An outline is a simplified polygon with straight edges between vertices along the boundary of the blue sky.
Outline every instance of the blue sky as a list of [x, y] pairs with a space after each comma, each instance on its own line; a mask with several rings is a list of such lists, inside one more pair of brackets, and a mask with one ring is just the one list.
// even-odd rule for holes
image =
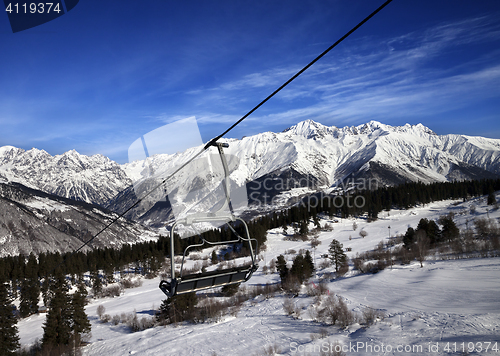
[[[56, 155], [72, 149], [87, 155], [101, 153], [121, 163], [127, 162], [127, 149], [139, 136], [175, 120], [196, 116], [204, 142], [222, 132], [383, 2], [372, 0], [340, 1], [291, 1], [219, 1], [193, 0], [184, 2], [164, 0], [132, 1], [107, 1], [83, 0], [66, 15], [40, 26], [13, 34], [6, 14], [0, 16], [0, 146], [11, 145], [27, 149], [35, 147]], [[265, 131], [280, 131], [302, 120], [311, 119], [330, 126], [358, 125], [374, 119], [392, 125], [423, 123], [439, 134], [455, 133], [500, 138], [500, 1], [414, 0], [394, 0], [390, 5], [235, 129], [227, 136], [239, 138]]]

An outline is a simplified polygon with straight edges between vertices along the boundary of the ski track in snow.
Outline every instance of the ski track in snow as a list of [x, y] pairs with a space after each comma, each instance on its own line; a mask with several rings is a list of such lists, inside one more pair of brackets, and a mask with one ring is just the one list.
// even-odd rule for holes
[[[500, 344], [500, 258], [478, 258], [442, 261], [429, 256], [421, 269], [418, 262], [403, 266], [398, 265], [375, 274], [357, 275], [351, 272], [345, 277], [329, 281], [329, 291], [344, 298], [349, 308], [358, 313], [367, 306], [383, 311], [386, 317], [366, 329], [355, 323], [346, 329], [319, 324], [311, 320], [306, 308], [313, 303], [313, 298], [302, 295], [292, 300], [303, 309], [300, 318], [294, 319], [286, 315], [283, 309], [284, 295], [278, 295], [269, 299], [259, 296], [243, 304], [236, 317], [225, 315], [220, 322], [170, 325], [133, 333], [123, 324], [101, 323], [96, 316], [96, 308], [102, 304], [110, 316], [136, 312], [139, 317], [150, 317], [165, 298], [158, 286], [159, 279], [144, 280], [141, 287], [126, 290], [120, 297], [92, 300], [86, 309], [92, 324], [92, 342], [82, 350], [86, 356], [103, 355], [263, 355], [265, 346], [276, 346], [282, 355], [320, 355], [318, 351], [336, 341], [345, 346], [362, 345], [380, 348], [389, 345], [394, 349], [390, 352], [370, 352], [364, 349], [349, 350], [346, 355], [460, 355], [461, 352], [445, 352], [444, 346], [471, 342], [485, 346], [487, 342]], [[351, 249], [350, 256], [372, 249], [382, 240], [387, 241], [391, 225], [391, 236], [404, 233], [408, 226], [416, 227], [422, 217], [434, 219], [451, 211], [457, 212], [455, 219], [459, 228], [464, 228], [466, 219], [487, 217], [499, 219], [500, 211], [489, 210], [483, 199], [475, 199], [464, 203], [454, 204], [450, 200], [408, 210], [383, 212], [377, 221], [370, 223], [357, 218], [358, 229], [354, 232], [352, 226], [354, 219], [345, 219], [335, 223], [327, 219], [335, 229], [330, 232], [323, 232], [318, 236], [321, 243], [313, 254], [317, 264], [328, 249], [330, 241], [335, 238]], [[284, 241], [281, 228], [269, 231], [266, 251], [261, 253], [261, 267], [286, 250], [310, 249], [310, 242]], [[42, 337], [45, 315], [36, 315], [20, 321], [18, 325], [22, 345], [28, 345]], [[247, 285], [278, 282], [278, 274], [263, 274], [259, 268]], [[328, 338], [311, 340], [311, 335], [319, 332], [323, 327], [328, 331]], [[395, 351], [398, 346], [416, 347], [410, 353]], [[469, 355], [500, 355], [490, 349], [487, 353], [475, 351]], [[359, 236], [361, 228], [369, 233], [364, 239]], [[438, 346], [438, 352], [429, 352], [429, 346]], [[476, 211], [472, 217], [469, 207], [476, 205]], [[285, 255], [291, 265], [293, 255]], [[317, 278], [325, 272], [320, 269]]]

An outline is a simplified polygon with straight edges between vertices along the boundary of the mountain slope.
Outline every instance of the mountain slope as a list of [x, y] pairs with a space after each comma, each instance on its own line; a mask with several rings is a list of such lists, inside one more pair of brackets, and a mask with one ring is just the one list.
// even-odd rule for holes
[[[291, 196], [339, 185], [344, 186], [347, 181], [370, 180], [371, 187], [400, 184], [409, 181], [429, 182], [489, 178], [498, 178], [500, 174], [500, 140], [462, 135], [438, 135], [428, 128], [420, 124], [393, 127], [374, 121], [357, 126], [339, 128], [325, 126], [311, 120], [305, 120], [280, 133], [266, 132], [241, 139], [221, 139], [230, 145], [225, 151], [232, 167], [231, 179], [234, 187], [246, 187], [250, 202], [258, 205], [288, 191]], [[26, 151], [9, 146], [0, 147], [0, 182], [17, 182], [35, 189], [80, 201], [99, 204], [117, 212], [123, 212], [137, 200], [132, 182], [146, 182], [149, 172], [154, 171], [157, 177], [143, 185], [143, 194], [147, 186], [152, 187], [176, 168], [186, 162], [200, 147], [172, 155], [161, 154], [150, 157], [145, 161], [137, 161], [120, 165], [101, 155], [85, 156], [72, 151], [54, 157], [42, 150], [33, 149]], [[203, 187], [216, 187], [223, 176], [208, 170], [206, 160], [199, 159], [171, 179], [161, 192], [156, 192], [152, 200], [132, 211], [128, 217], [155, 225], [164, 223], [172, 207], [192, 205], [195, 201], [188, 198], [200, 199]], [[166, 193], [176, 192], [179, 197], [172, 205], [165, 201]], [[209, 153], [214, 155], [212, 162], [218, 161], [216, 148], [210, 148]]]
[[[370, 166], [385, 166], [390, 171], [403, 176], [406, 180], [427, 182], [444, 181], [459, 179], [471, 179], [491, 177], [500, 174], [500, 140], [490, 139], [460, 135], [447, 135], [439, 136], [429, 129], [420, 124], [393, 127], [374, 121], [355, 127], [347, 127], [340, 129], [332, 127], [326, 127], [312, 121], [305, 121], [283, 132], [284, 139], [294, 140], [298, 135], [321, 143], [310, 146], [320, 155], [327, 158], [325, 166], [330, 168], [329, 185], [351, 176], [357, 176], [370, 170]], [[391, 184], [397, 184], [399, 180], [396, 176], [395, 180], [387, 179], [380, 183]]]
[[[500, 210], [491, 211], [484, 198], [480, 197], [466, 202], [442, 201], [408, 210], [392, 210], [376, 221], [369, 223], [364, 218], [354, 218], [337, 221], [323, 217], [321, 224], [330, 223], [335, 230], [320, 232], [317, 238], [321, 243], [312, 254], [317, 273], [295, 298], [282, 292], [271, 298], [260, 295], [231, 310], [231, 312], [215, 317], [212, 322], [182, 323], [156, 327], [133, 333], [126, 325], [103, 322], [97, 317], [97, 307], [102, 306], [110, 316], [128, 314], [151, 319], [165, 297], [158, 287], [158, 279], [144, 279], [142, 287], [126, 290], [118, 297], [91, 300], [85, 309], [92, 323], [92, 338], [82, 351], [84, 355], [240, 355], [266, 355], [273, 346], [282, 355], [317, 355], [320, 348], [339, 342], [347, 348], [346, 355], [379, 355], [383, 353], [366, 350], [366, 344], [375, 350], [392, 346], [392, 352], [387, 355], [459, 355], [463, 353], [444, 352], [446, 346], [472, 343], [477, 350], [470, 355], [499, 355], [491, 349], [500, 343], [500, 258], [466, 258], [454, 260], [440, 260], [439, 255], [429, 255], [422, 269], [417, 261], [402, 265], [397, 264], [375, 274], [359, 274], [352, 270], [342, 278], [333, 278], [334, 265], [329, 267], [322, 255], [328, 254], [329, 245], [334, 238], [353, 250], [346, 252], [349, 257], [375, 249], [379, 243], [392, 241], [387, 232], [388, 224], [392, 227], [393, 236], [403, 234], [409, 226], [416, 228], [421, 218], [433, 219], [453, 212], [458, 226], [463, 230], [473, 220], [489, 217], [495, 220], [500, 217]], [[318, 298], [310, 292], [322, 281], [330, 294], [342, 297], [349, 309], [361, 317], [363, 309], [370, 307], [385, 314], [385, 318], [377, 320], [372, 326], [355, 324], [348, 327], [330, 326], [313, 321]], [[260, 268], [249, 281], [240, 286], [241, 291], [279, 283], [279, 273], [262, 270], [264, 265], [268, 266], [282, 253], [291, 267], [295, 254], [291, 251], [311, 250], [310, 241], [293, 241], [284, 238], [281, 227], [268, 231], [267, 242]], [[47, 314], [40, 314], [18, 321], [22, 346], [32, 344], [43, 335], [42, 325]], [[283, 306], [286, 301], [293, 301], [298, 317], [289, 316]], [[369, 233], [364, 239], [352, 231], [353, 221]], [[192, 258], [188, 255], [187, 262], [191, 266], [199, 262], [198, 258], [210, 255], [209, 249]], [[202, 303], [218, 294], [212, 290], [197, 294]], [[396, 352], [398, 345], [411, 345], [412, 352]], [[439, 345], [439, 351], [428, 351], [431, 346]], [[349, 345], [358, 345], [354, 351], [349, 351]], [[326, 333], [325, 338], [319, 338], [319, 333]], [[305, 352], [295, 352], [299, 346]]]
[[[422, 124], [394, 127], [374, 121], [359, 126], [339, 128], [326, 126], [310, 120], [299, 123], [280, 133], [267, 132], [239, 140], [231, 139], [222, 141], [229, 143], [229, 148], [225, 149], [226, 154], [234, 158], [231, 178], [234, 186], [246, 186], [250, 202], [257, 205], [270, 201], [284, 192], [291, 191], [301, 194], [338, 185], [345, 186], [346, 181], [368, 180], [371, 187], [400, 184], [409, 181], [431, 182], [500, 177], [500, 140], [460, 135], [438, 135]], [[158, 175], [157, 181], [168, 175], [160, 172], [170, 172], [174, 166], [178, 167], [180, 162], [185, 162], [194, 150], [174, 155], [155, 155], [144, 161], [136, 161], [122, 166], [127, 175], [137, 182], [146, 178], [150, 169]], [[185, 171], [170, 180], [166, 190], [170, 192], [189, 191], [188, 187], [207, 183], [206, 177], [211, 174], [187, 166]], [[134, 189], [129, 189], [107, 205], [111, 210], [124, 211], [123, 201], [133, 202]], [[140, 212], [131, 213], [132, 218], [141, 220], [141, 216], [151, 216], [149, 209], [159, 210], [166, 205], [151, 205]], [[147, 223], [166, 222], [167, 216], [155, 211], [156, 220]]]
[[[113, 219], [116, 215], [97, 206], [62, 198], [16, 184], [0, 184], [0, 257], [19, 254], [28, 255], [32, 252], [36, 254], [43, 252], [70, 252], [75, 250], [91, 238], [103, 227]], [[88, 247], [118, 247], [126, 243], [133, 243], [156, 238], [156, 233], [140, 225], [124, 219], [121, 219], [92, 242]]]
[[32, 188], [75, 200], [102, 205], [132, 183], [125, 174], [120, 165], [106, 157], [101, 155], [85, 156], [73, 150], [60, 155], [52, 156], [43, 150], [33, 149], [27, 151], [10, 146], [0, 147], [0, 182], [16, 182]]

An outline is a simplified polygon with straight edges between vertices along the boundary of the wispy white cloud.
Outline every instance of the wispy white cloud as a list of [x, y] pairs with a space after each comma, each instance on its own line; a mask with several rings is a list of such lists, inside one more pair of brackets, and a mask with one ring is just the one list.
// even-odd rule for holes
[[249, 88], [260, 88], [269, 86], [273, 85], [275, 86], [280, 84], [298, 71], [296, 69], [288, 68], [276, 68], [263, 73], [255, 73], [249, 74], [245, 76], [240, 80], [235, 81], [222, 84], [219, 88], [215, 88], [214, 90], [237, 90]]
[[436, 114], [459, 108], [468, 102], [456, 100], [465, 97], [470, 101], [498, 96], [497, 88], [500, 84], [500, 65], [475, 72], [442, 78], [420, 83], [401, 81], [382, 86], [378, 86], [346, 95], [338, 95], [337, 90], [325, 91], [321, 100], [315, 104], [304, 107], [267, 115], [254, 117], [253, 121], [264, 121], [268, 124], [286, 123], [291, 124], [309, 118], [314, 118], [334, 125], [348, 124], [357, 120], [401, 118], [401, 117], [416, 118], [423, 115]]
[[240, 116], [236, 115], [229, 115], [213, 113], [205, 113], [196, 117], [197, 121], [202, 124], [219, 123], [231, 124], [240, 119], [241, 115]]
[[195, 116], [191, 115], [192, 116], [174, 115], [170, 115], [165, 113], [161, 113], [161, 114], [154, 116], [144, 116], [147, 118], [155, 120], [153, 121], [158, 121], [165, 124], [169, 124], [177, 121], [186, 119], [191, 118], [195, 118]]
[[[358, 39], [356, 47], [347, 49], [339, 54], [325, 58], [279, 94], [274, 100], [280, 101], [283, 109], [278, 111], [274, 108], [272, 113], [257, 113], [247, 120], [256, 122], [264, 120], [267, 124], [280, 123], [292, 124], [307, 118], [320, 119], [334, 123], [346, 123], [357, 120], [382, 119], [401, 117], [417, 117], [421, 115], [437, 114], [477, 103], [486, 98], [498, 97], [500, 85], [500, 52], [492, 48], [484, 55], [470, 55], [462, 62], [453, 60], [465, 46], [472, 44], [487, 46], [500, 40], [500, 26], [493, 17], [485, 16], [452, 23], [443, 23], [428, 29], [374, 42], [373, 38]], [[203, 95], [210, 100], [235, 103], [246, 101], [262, 97], [262, 90], [257, 94], [256, 89], [276, 88], [295, 72], [297, 68], [281, 68], [261, 73], [252, 73], [237, 81], [229, 82], [193, 95]], [[222, 113], [216, 114], [206, 114], [207, 120], [231, 120], [232, 116]], [[204, 101], [205, 106], [210, 101]]]
[[[82, 79], [79, 73], [69, 71], [73, 76], [60, 75], [53, 91], [34, 90], [28, 95], [21, 90], [13, 94], [5, 88], [0, 99], [0, 121], [4, 135], [9, 135], [9, 142], [25, 142], [33, 145], [65, 139], [69, 150], [71, 139], [86, 140], [76, 149], [89, 154], [99, 152], [113, 156], [125, 150], [138, 136], [165, 124], [195, 115], [202, 128], [229, 126], [297, 72], [307, 61], [300, 63], [292, 56], [280, 64], [263, 71], [246, 71], [239, 78], [232, 75], [247, 69], [262, 58], [262, 54], [252, 62], [243, 63], [228, 74], [223, 68], [207, 74], [207, 70], [216, 60], [207, 60], [212, 56], [226, 57], [239, 52], [216, 45], [200, 65], [198, 49], [194, 54], [173, 56], [166, 52], [140, 54], [124, 59], [105, 67], [113, 70], [106, 71], [97, 66]], [[500, 97], [500, 24], [493, 15], [440, 24], [429, 28], [388, 38], [368, 37], [350, 39], [322, 59], [260, 109], [242, 123], [239, 135], [247, 135], [311, 118], [332, 125], [356, 124], [373, 119], [386, 122], [399, 119], [408, 120], [424, 115], [437, 115], [454, 109], [476, 105], [485, 99]], [[72, 102], [72, 112], [63, 112], [64, 102]], [[464, 48], [475, 50], [481, 45], [481, 52], [464, 53]], [[236, 80], [220, 81], [229, 75]], [[41, 133], [35, 132], [43, 125], [47, 126]], [[312, 59], [317, 53], [310, 52], [308, 58]], [[16, 132], [11, 128], [27, 127]], [[310, 46], [321, 51], [323, 46]]]

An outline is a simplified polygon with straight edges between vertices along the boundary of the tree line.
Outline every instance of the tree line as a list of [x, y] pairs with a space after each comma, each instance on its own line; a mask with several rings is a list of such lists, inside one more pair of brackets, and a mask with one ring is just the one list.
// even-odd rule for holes
[[400, 209], [407, 209], [415, 206], [421, 204], [425, 205], [435, 201], [440, 201], [450, 199], [461, 199], [465, 201], [470, 198], [487, 195], [488, 197], [488, 204], [492, 205], [496, 203], [494, 192], [500, 190], [500, 179], [485, 179], [481, 180], [446, 182], [439, 182], [430, 184], [426, 184], [421, 182], [408, 182], [397, 186], [381, 187], [375, 190], [365, 190], [359, 191], [355, 188], [349, 192], [343, 192], [344, 202], [349, 202], [348, 197], [357, 196], [363, 204], [343, 204], [342, 206], [334, 205], [335, 201], [333, 196], [322, 196], [320, 201], [308, 199], [303, 200], [302, 204], [310, 207], [313, 202], [314, 211], [327, 213], [331, 216], [337, 216], [342, 218], [346, 218], [350, 216], [359, 216], [366, 214], [369, 219], [376, 220], [378, 216], [383, 210]]
[[[367, 215], [369, 219], [376, 219], [381, 211], [395, 208], [406, 209], [419, 204], [426, 204], [436, 201], [448, 199], [467, 199], [488, 194], [488, 203], [495, 204], [494, 192], [500, 190], [500, 179], [494, 180], [483, 180], [452, 182], [444, 182], [428, 184], [417, 182], [406, 183], [395, 187], [384, 187], [374, 190], [344, 192], [344, 196], [353, 195], [362, 196], [365, 202], [364, 206], [346, 205], [339, 207], [332, 204], [333, 196], [323, 197], [321, 202], [307, 197], [294, 206], [262, 216], [248, 222], [250, 236], [258, 241], [260, 247], [266, 242], [267, 230], [280, 227], [286, 230], [291, 227], [294, 234], [306, 234], [311, 220], [319, 226], [318, 213], [325, 213], [332, 217], [346, 218], [350, 216], [358, 216]], [[83, 252], [61, 254], [48, 252], [28, 256], [20, 255], [0, 258], [0, 278], [12, 281], [12, 293], [17, 297], [17, 291], [24, 280], [40, 279], [50, 275], [58, 265], [64, 274], [77, 276], [89, 271], [103, 271], [108, 274], [133, 264], [138, 273], [146, 274], [159, 268], [164, 258], [170, 256], [170, 236], [159, 236], [157, 240], [123, 245], [119, 249], [111, 248], [98, 248]], [[232, 238], [229, 229], [212, 229], [201, 234], [208, 241], [224, 241]], [[181, 254], [187, 246], [200, 241], [198, 236], [183, 239], [176, 237], [174, 243], [175, 254]], [[240, 227], [236, 226], [237, 233], [244, 234]]]
[[[48, 313], [43, 326], [44, 331], [41, 343], [37, 343], [28, 350], [18, 350], [20, 346], [17, 325], [17, 319], [8, 285], [5, 280], [0, 280], [0, 355], [50, 355], [75, 354], [87, 335], [91, 332], [91, 326], [85, 311], [87, 291], [84, 282], [80, 281], [76, 292], [70, 295], [68, 281], [59, 269], [50, 283], [50, 299], [48, 303]], [[23, 303], [27, 304], [27, 309], [23, 312], [31, 314], [38, 311], [38, 301], [39, 295], [25, 300], [21, 299], [21, 310], [23, 310]]]

